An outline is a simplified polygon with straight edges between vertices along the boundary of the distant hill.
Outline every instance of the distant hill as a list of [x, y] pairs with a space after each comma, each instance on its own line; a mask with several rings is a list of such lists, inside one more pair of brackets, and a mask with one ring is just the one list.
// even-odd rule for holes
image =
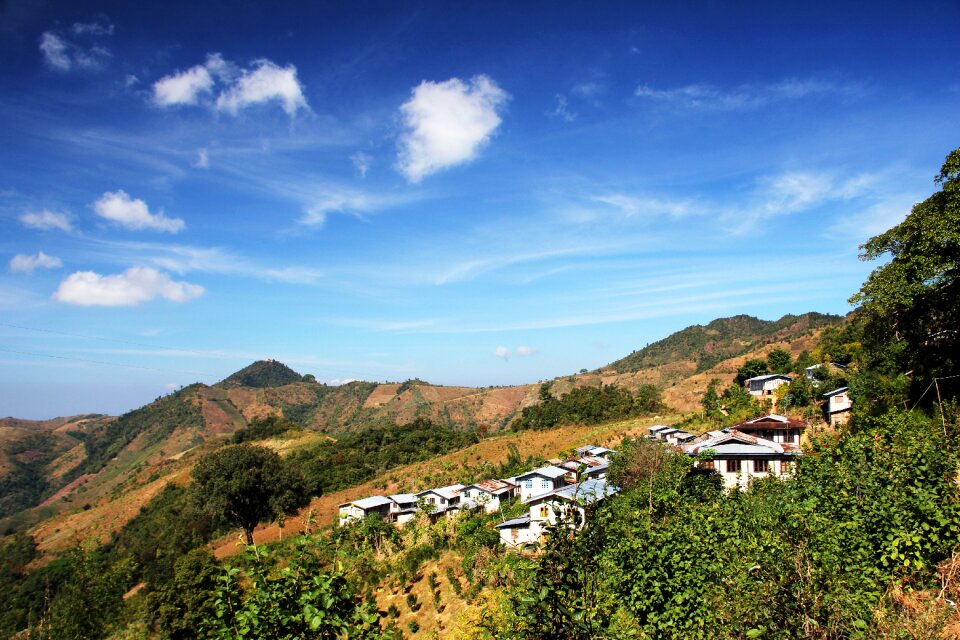
[[706, 325], [695, 325], [688, 327], [608, 365], [602, 369], [623, 373], [635, 372], [682, 361], [692, 361], [695, 365], [694, 372], [698, 373], [706, 370], [726, 359], [739, 356], [757, 347], [767, 343], [791, 339], [810, 331], [839, 323], [844, 319], [840, 316], [812, 312], [801, 315], [786, 315], [775, 321], [768, 321], [745, 315], [717, 319]]
[[303, 376], [282, 363], [271, 359], [255, 362], [231, 375], [216, 385], [223, 388], [243, 387], [258, 388], [268, 388], [277, 387], [303, 381]]

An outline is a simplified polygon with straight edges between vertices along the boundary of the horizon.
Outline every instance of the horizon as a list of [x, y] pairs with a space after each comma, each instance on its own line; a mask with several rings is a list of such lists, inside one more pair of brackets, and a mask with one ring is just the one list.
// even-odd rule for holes
[[686, 3], [668, 6], [491, 3], [478, 6], [386, 3], [214, 7], [183, 3], [147, 7], [112, 1], [32, 3], [21, 0], [0, 9], [0, 106], [6, 143], [0, 150], [0, 414], [31, 420], [95, 412], [117, 415], [192, 382], [215, 383], [253, 361], [271, 358], [324, 382], [422, 379], [447, 386], [513, 386], [597, 368], [691, 325], [740, 314], [775, 320], [787, 314], [851, 312], [848, 301], [876, 265], [858, 260], [858, 245], [895, 224], [935, 190], [933, 177], [959, 138], [960, 45], [952, 33], [960, 8], [954, 2], [882, 3], [867, 13], [854, 3], [720, 6]]

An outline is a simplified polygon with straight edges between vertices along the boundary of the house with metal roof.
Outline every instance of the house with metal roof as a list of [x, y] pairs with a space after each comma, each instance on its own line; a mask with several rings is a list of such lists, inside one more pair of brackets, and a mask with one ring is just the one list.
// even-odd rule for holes
[[571, 482], [575, 482], [579, 479], [597, 479], [606, 477], [609, 466], [609, 460], [596, 457], [586, 456], [564, 462], [558, 466], [569, 471], [568, 478]]
[[593, 506], [618, 492], [618, 488], [610, 484], [604, 479], [590, 479], [579, 483], [566, 486], [543, 495], [537, 496], [530, 500], [530, 528], [529, 537], [535, 541], [542, 541], [545, 531], [548, 527], [557, 525], [561, 520], [570, 526], [578, 529], [583, 526]]
[[523, 516], [505, 521], [494, 526], [499, 532], [501, 542], [507, 547], [519, 547], [536, 541], [536, 538], [531, 536], [530, 521], [530, 514], [524, 514]]
[[830, 426], [837, 426], [846, 423], [849, 419], [852, 408], [852, 400], [849, 394], [849, 388], [845, 386], [828, 392], [822, 396], [828, 400], [825, 409]]
[[456, 484], [443, 487], [429, 489], [416, 494], [417, 500], [433, 507], [433, 512], [436, 513], [446, 511], [455, 506], [460, 502], [461, 496], [461, 492], [464, 487], [462, 484]]
[[464, 502], [469, 501], [478, 506], [482, 506], [487, 514], [500, 510], [501, 503], [517, 495], [519, 488], [515, 483], [504, 480], [494, 479], [489, 479], [465, 486], [460, 493]]
[[416, 494], [395, 494], [389, 496], [392, 502], [389, 514], [391, 521], [401, 525], [406, 523], [415, 518], [418, 510], [417, 505], [417, 498]]
[[731, 428], [740, 432], [781, 443], [795, 444], [799, 443], [803, 432], [807, 427], [806, 423], [788, 418], [778, 414], [767, 414], [735, 425]]
[[751, 395], [759, 397], [766, 397], [773, 396], [777, 388], [785, 384], [789, 384], [794, 379], [790, 376], [779, 374], [768, 374], [747, 379], [744, 383], [744, 387]]
[[753, 478], [772, 476], [784, 476], [792, 474], [795, 461], [803, 452], [797, 444], [775, 442], [731, 429], [713, 433], [705, 438], [701, 437], [682, 446], [683, 451], [691, 456], [707, 455], [709, 459], [696, 462], [700, 468], [713, 470], [720, 474], [726, 489], [746, 489]]
[[531, 498], [559, 488], [567, 484], [568, 469], [551, 465], [543, 467], [519, 475], [514, 478], [519, 485], [520, 499], [525, 502]]
[[372, 496], [339, 505], [339, 525], [344, 526], [354, 521], [362, 519], [370, 515], [377, 515], [384, 518], [389, 518], [391, 507], [394, 503], [391, 499], [381, 496]]

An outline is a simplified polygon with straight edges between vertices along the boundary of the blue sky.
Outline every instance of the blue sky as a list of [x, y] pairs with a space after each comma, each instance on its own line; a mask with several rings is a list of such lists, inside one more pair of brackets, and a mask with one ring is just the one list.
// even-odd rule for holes
[[960, 143], [960, 5], [954, 2], [863, 3], [531, 3], [231, 3], [29, 2], [10, 0], [0, 13], [0, 415], [39, 418], [83, 412], [122, 412], [191, 381], [215, 382], [257, 358], [272, 357], [325, 381], [425, 379], [440, 384], [488, 385], [525, 383], [600, 366], [688, 325], [741, 312], [768, 319], [811, 310], [841, 314], [872, 266], [857, 261], [858, 244], [898, 221], [934, 188], [932, 180], [946, 154]]

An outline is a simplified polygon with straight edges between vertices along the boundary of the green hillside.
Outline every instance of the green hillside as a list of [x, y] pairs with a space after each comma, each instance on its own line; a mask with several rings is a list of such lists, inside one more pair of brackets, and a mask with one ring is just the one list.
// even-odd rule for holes
[[304, 377], [282, 363], [271, 359], [258, 361], [236, 372], [216, 385], [226, 388], [242, 386], [254, 388], [264, 388], [277, 387], [302, 381]]
[[811, 330], [837, 324], [843, 320], [841, 316], [811, 312], [800, 315], [786, 315], [775, 321], [766, 321], [746, 314], [717, 319], [706, 325], [695, 325], [688, 327], [604, 367], [620, 373], [632, 372], [685, 360], [696, 362], [696, 372], [701, 372], [728, 358], [739, 356], [762, 344], [795, 337]]

